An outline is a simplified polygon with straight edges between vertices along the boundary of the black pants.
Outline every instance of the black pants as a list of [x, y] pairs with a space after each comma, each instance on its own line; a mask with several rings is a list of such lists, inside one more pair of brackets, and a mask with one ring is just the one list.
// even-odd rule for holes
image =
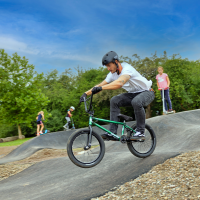
[[[145, 129], [145, 112], [144, 107], [148, 106], [153, 100], [154, 100], [155, 96], [153, 91], [143, 91], [145, 92], [135, 93], [123, 93], [113, 97], [112, 98], [110, 101], [110, 120], [113, 121], [119, 121], [118, 117], [117, 116], [120, 112], [120, 107], [125, 107], [132, 106], [134, 110], [136, 122], [137, 122], [137, 131], [143, 133], [144, 133]], [[111, 123], [110, 126], [110, 131], [113, 133], [117, 134], [117, 130], [118, 126], [119, 125]]]

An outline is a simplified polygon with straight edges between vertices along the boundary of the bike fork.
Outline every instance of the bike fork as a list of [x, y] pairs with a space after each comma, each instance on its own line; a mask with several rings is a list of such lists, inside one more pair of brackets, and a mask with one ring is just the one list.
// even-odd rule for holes
[[89, 125], [90, 133], [87, 138], [87, 142], [85, 148], [83, 149], [87, 150], [91, 147], [92, 133], [92, 127], [93, 126]]

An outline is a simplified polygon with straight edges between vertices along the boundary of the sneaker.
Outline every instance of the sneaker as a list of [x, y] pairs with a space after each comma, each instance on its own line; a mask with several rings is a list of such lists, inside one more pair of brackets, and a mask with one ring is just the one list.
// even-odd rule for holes
[[118, 139], [114, 137], [110, 134], [106, 132], [107, 133], [102, 134], [101, 137], [105, 140], [120, 141]]
[[137, 132], [132, 136], [131, 136], [130, 140], [133, 140], [144, 139], [145, 135], [143, 134], [145, 133]]
[[138, 132], [137, 131], [134, 135], [134, 136], [139, 137], [145, 137], [144, 133]]
[[65, 130], [69, 130], [69, 128], [65, 126], [63, 126]]
[[40, 136], [40, 133], [37, 133], [37, 136]]
[[174, 112], [173, 109], [169, 109], [167, 112], [171, 113]]

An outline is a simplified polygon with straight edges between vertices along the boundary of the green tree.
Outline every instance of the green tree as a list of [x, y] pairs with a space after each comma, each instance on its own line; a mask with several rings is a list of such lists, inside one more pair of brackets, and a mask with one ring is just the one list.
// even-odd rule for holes
[[43, 93], [47, 96], [50, 101], [49, 100], [48, 106], [48, 110], [50, 111], [56, 109], [62, 111], [63, 107], [63, 101], [67, 98], [70, 91], [74, 89], [72, 82], [73, 81], [73, 77], [71, 74], [70, 70], [71, 69], [67, 70], [59, 76], [57, 70], [54, 70], [48, 73], [44, 77], [42, 88], [41, 88]]
[[28, 63], [28, 59], [24, 58], [26, 57], [21, 58], [17, 53], [14, 53], [12, 57], [7, 54], [2, 48], [0, 51], [0, 87], [1, 95], [0, 99], [1, 103], [0, 118], [2, 119], [2, 123], [11, 125], [16, 124], [18, 129], [19, 138], [22, 138], [21, 128], [20, 124], [26, 124], [27, 126], [31, 126], [31, 122], [36, 118], [38, 111], [40, 111], [47, 105], [48, 101], [47, 97], [43, 94], [39, 88], [41, 87], [41, 81], [43, 78], [43, 74], [37, 74], [34, 70], [34, 66], [29, 64]]
[[[173, 107], [177, 112], [182, 111], [195, 109], [199, 108], [200, 104], [200, 97], [199, 99], [200, 91], [199, 87], [200, 79], [199, 81], [200, 72], [200, 68], [199, 61], [193, 62], [195, 61], [190, 61], [186, 58], [187, 59], [182, 59], [181, 56], [177, 57], [179, 55], [175, 54], [163, 64], [164, 70], [168, 75], [170, 80], [170, 94], [172, 102]], [[157, 94], [157, 98], [159, 94], [159, 92], [158, 91]]]
[[49, 121], [45, 122], [45, 126], [47, 126], [48, 130], [50, 130], [52, 132], [59, 131], [63, 130], [63, 123], [62, 112], [61, 114], [60, 110], [56, 109], [57, 110], [52, 110], [50, 114], [51, 114], [51, 115], [48, 120]]
[[[149, 80], [153, 81], [152, 82], [152, 87], [156, 92], [157, 90], [156, 80], [155, 78], [157, 74], [157, 67], [160, 65], [162, 65], [168, 60], [166, 51], [164, 51], [164, 54], [159, 57], [158, 57], [156, 52], [150, 57], [146, 57], [143, 59], [142, 59], [136, 54], [134, 54], [132, 55], [133, 59], [130, 59], [132, 58], [122, 56], [120, 57], [121, 61], [122, 62], [126, 62], [133, 66], [140, 74]], [[155, 103], [155, 101], [154, 101], [149, 105], [147, 106], [146, 111], [146, 118], [150, 118], [152, 116], [152, 112], [154, 116], [156, 112], [156, 110], [161, 110], [160, 102], [162, 102], [161, 98], [158, 98], [158, 100], [159, 104]], [[155, 93], [158, 94], [158, 92]]]

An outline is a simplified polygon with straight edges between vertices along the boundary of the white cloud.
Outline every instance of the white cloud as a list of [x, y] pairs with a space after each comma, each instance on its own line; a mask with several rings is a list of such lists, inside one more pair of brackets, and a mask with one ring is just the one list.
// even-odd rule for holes
[[79, 55], [79, 53], [72, 50], [67, 51], [67, 53], [65, 49], [65, 52], [61, 51], [62, 47], [59, 46], [61, 45], [49, 44], [45, 44], [39, 45], [38, 42], [34, 41], [36, 42], [27, 43], [19, 41], [15, 39], [11, 36], [1, 36], [0, 34], [0, 49], [5, 49], [7, 52], [8, 50], [14, 52], [23, 53], [26, 57], [30, 57], [26, 55], [28, 54], [31, 55], [36, 55], [36, 56], [44, 59], [46, 58], [53, 59], [51, 58], [58, 59], [69, 60], [78, 61], [82, 61], [91, 63], [97, 65], [95, 64], [99, 64], [99, 61], [91, 55], [92, 56], [84, 55]]
[[25, 43], [21, 42], [18, 41], [12, 38], [0, 36], [0, 47], [3, 48], [11, 50], [15, 50], [26, 49], [27, 47], [27, 45]]
[[15, 39], [11, 37], [4, 36], [0, 36], [0, 48], [2, 49], [14, 51], [27, 53], [29, 54], [33, 54], [35, 55], [39, 53], [39, 50], [36, 50], [29, 47], [26, 43], [18, 41]]
[[52, 55], [52, 57], [57, 58], [63, 59], [66, 60], [82, 61], [83, 61], [95, 64], [95, 65], [99, 65], [100, 62], [99, 61], [97, 58], [94, 58], [94, 55], [89, 56], [81, 55], [74, 54], [74, 55], [68, 53], [64, 54], [58, 54]]

